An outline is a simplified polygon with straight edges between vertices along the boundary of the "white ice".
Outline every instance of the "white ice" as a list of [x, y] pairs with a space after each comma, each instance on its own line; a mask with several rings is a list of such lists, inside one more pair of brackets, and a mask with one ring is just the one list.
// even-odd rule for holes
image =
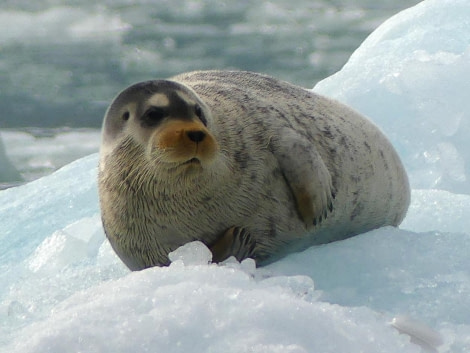
[[427, 0], [399, 14], [372, 33], [353, 55], [341, 71], [317, 84], [314, 90], [337, 99], [355, 108], [372, 119], [383, 129], [399, 151], [409, 173], [414, 188], [435, 188], [444, 189], [457, 193], [470, 193], [470, 150], [468, 142], [470, 134], [470, 101], [467, 96], [470, 67], [470, 13], [468, 0]]
[[22, 177], [18, 171], [13, 165], [6, 154], [4, 144], [2, 140], [0, 134], [0, 188], [2, 183], [22, 181]]
[[[21, 175], [26, 181], [30, 181], [53, 172], [71, 161], [98, 151], [100, 142], [100, 131], [96, 129], [84, 129], [58, 130], [50, 130], [50, 135], [45, 135], [43, 131], [33, 132], [24, 131], [6, 130], [0, 131], [0, 137], [8, 148], [2, 159], [1, 142], [0, 140], [0, 165], [9, 160], [13, 163]], [[0, 174], [0, 180], [9, 181], [5, 177], [1, 167]], [[41, 138], [36, 138], [38, 134]], [[15, 180], [20, 180], [17, 176]]]
[[232, 259], [221, 265], [208, 264], [211, 255], [201, 243], [189, 244], [173, 253], [171, 266], [130, 273], [118, 259], [105, 239], [100, 222], [96, 185], [96, 168], [98, 156], [94, 154], [70, 164], [51, 175], [19, 187], [0, 191], [0, 352], [6, 352], [310, 352], [413, 352], [430, 351], [460, 353], [470, 351], [470, 196], [467, 188], [469, 139], [467, 90], [463, 88], [470, 74], [468, 59], [470, 43], [470, 2], [462, 0], [428, 0], [388, 20], [361, 46], [341, 72], [318, 85], [315, 89], [344, 101], [371, 117], [391, 138], [405, 162], [414, 186], [410, 210], [400, 229], [385, 227], [343, 241], [316, 247], [289, 256], [264, 268], [256, 268], [250, 259], [239, 264]]

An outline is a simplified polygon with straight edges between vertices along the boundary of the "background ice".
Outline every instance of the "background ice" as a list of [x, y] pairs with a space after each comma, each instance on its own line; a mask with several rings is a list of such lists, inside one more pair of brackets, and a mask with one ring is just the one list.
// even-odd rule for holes
[[379, 125], [390, 138], [400, 153], [409, 173], [414, 188], [438, 188], [460, 193], [470, 194], [470, 150], [469, 146], [470, 126], [470, 101], [464, 92], [468, 91], [467, 77], [470, 71], [470, 10], [468, 0], [434, 0], [423, 2], [395, 16], [369, 36], [351, 58], [341, 71], [319, 83], [313, 90], [338, 99], [348, 104], [367, 115]]
[[0, 151], [0, 188], [4, 188], [47, 175], [76, 159], [98, 151], [99, 130], [106, 107], [118, 91], [130, 84], [151, 78], [164, 78], [186, 71], [201, 69], [230, 68], [262, 72], [307, 87], [337, 71], [367, 35], [388, 17], [420, 0], [382, 0], [378, 3], [367, 0], [356, 0], [353, 4], [348, 0], [300, 0], [244, 1], [190, 0], [130, 1], [125, 0], [16, 0], [0, 2], [0, 132], [9, 162]]
[[295, 0], [256, 1], [184, 0], [136, 1], [122, 0], [35, 0], [0, 1], [0, 106], [0, 127], [99, 127], [107, 105], [119, 90], [132, 83], [151, 78], [169, 77], [182, 72], [199, 69], [234, 68], [263, 72], [303, 85], [308, 86], [338, 70], [346, 61], [352, 51], [376, 26], [392, 14], [418, 2], [418, 0], [385, 0], [371, 4], [369, 0], [359, 0], [352, 3], [348, 0]]
[[20, 174], [10, 161], [5, 152], [5, 148], [0, 135], [0, 167], [1, 165], [0, 172], [0, 190], [2, 183], [7, 183], [21, 181], [22, 179]]
[[[8, 158], [15, 163], [16, 170], [14, 175], [17, 178], [10, 178], [10, 180], [2, 179], [4, 162], [7, 166], [10, 164], [9, 160], [1, 157], [1, 145], [0, 148], [0, 164], [2, 167], [0, 173], [0, 182], [17, 181], [23, 179], [27, 181], [35, 180], [42, 176], [50, 174], [61, 167], [79, 158], [98, 151], [100, 142], [100, 131], [96, 129], [84, 128], [77, 129], [61, 128], [50, 130], [46, 130], [38, 128], [31, 128], [21, 131], [12, 129], [2, 131], [0, 135], [8, 149]], [[20, 175], [18, 178], [18, 171]]]
[[[250, 259], [241, 263], [231, 260], [222, 265], [206, 265], [208, 254], [200, 244], [190, 244], [176, 253], [171, 266], [132, 273], [120, 262], [105, 239], [100, 222], [96, 186], [96, 168], [98, 156], [94, 154], [68, 165], [52, 175], [19, 187], [0, 191], [0, 352], [145, 352], [150, 351], [185, 352], [420, 352], [422, 348], [411, 343], [408, 336], [399, 334], [391, 325], [394, 316], [407, 315], [438, 331], [444, 340], [438, 352], [468, 352], [470, 348], [470, 233], [469, 228], [470, 194], [457, 194], [456, 184], [431, 184], [448, 190], [425, 189], [415, 172], [423, 167], [418, 158], [410, 160], [411, 151], [428, 143], [430, 133], [422, 112], [430, 102], [454, 100], [463, 104], [460, 109], [466, 113], [465, 90], [441, 90], [423, 85], [416, 71], [423, 70], [442, 79], [449, 87], [460, 86], [470, 71], [462, 60], [441, 61], [438, 66], [434, 59], [400, 72], [399, 89], [392, 94], [377, 83], [390, 78], [387, 69], [395, 61], [377, 60], [366, 75], [364, 66], [354, 67], [356, 53], [342, 72], [326, 81], [333, 93], [346, 99], [350, 90], [354, 101], [364, 105], [356, 108], [369, 114], [392, 138], [413, 174], [413, 183], [423, 188], [413, 190], [410, 210], [400, 229], [382, 228], [339, 242], [311, 248], [257, 270]], [[394, 58], [407, 68], [414, 41], [420, 49], [428, 52], [451, 50], [428, 39], [427, 47], [419, 40], [435, 27], [447, 29], [448, 40], [466, 38], [470, 27], [455, 25], [461, 13], [470, 14], [470, 5], [462, 1], [429, 0], [391, 19], [378, 29], [377, 33], [398, 33], [393, 51], [403, 54]], [[375, 45], [358, 50], [364, 60], [373, 60], [391, 50], [389, 40], [377, 40]], [[448, 136], [460, 156], [464, 147], [456, 144], [448, 126], [435, 126], [435, 136]], [[407, 115], [375, 115], [369, 113], [395, 111], [406, 108]], [[428, 164], [431, 173], [443, 173], [444, 163]], [[360, 84], [365, 89], [360, 92], [354, 82], [364, 76], [377, 78]], [[401, 144], [400, 136], [408, 134], [412, 123], [413, 137]], [[451, 120], [460, 106], [452, 105], [447, 112]], [[384, 98], [376, 98], [377, 90]], [[448, 11], [452, 16], [440, 16]]]

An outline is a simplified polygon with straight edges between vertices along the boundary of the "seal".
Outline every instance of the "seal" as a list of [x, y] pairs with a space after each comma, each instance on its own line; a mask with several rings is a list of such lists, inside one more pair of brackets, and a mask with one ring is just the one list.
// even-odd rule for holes
[[289, 253], [310, 246], [340, 240], [383, 226], [398, 226], [406, 214], [410, 198], [408, 178], [398, 155], [384, 134], [366, 118], [344, 105], [300, 87], [261, 74], [239, 71], [198, 71], [179, 75], [167, 80], [153, 80], [135, 84], [122, 91], [109, 106], [103, 122], [98, 182], [102, 220], [105, 232], [113, 248], [125, 264], [132, 270], [168, 265], [168, 254], [183, 244], [197, 240], [206, 244], [212, 252], [214, 263], [233, 255], [239, 260], [251, 257], [261, 266]]

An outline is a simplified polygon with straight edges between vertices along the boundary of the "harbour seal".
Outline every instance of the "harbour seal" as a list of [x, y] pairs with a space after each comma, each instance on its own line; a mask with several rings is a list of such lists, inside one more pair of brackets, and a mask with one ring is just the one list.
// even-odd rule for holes
[[123, 262], [132, 270], [169, 264], [168, 254], [183, 244], [197, 240], [202, 241], [211, 249], [215, 263], [234, 255], [239, 261], [250, 256], [259, 264], [269, 263], [288, 252], [342, 239], [385, 225], [396, 226], [403, 220], [409, 204], [410, 194], [407, 175], [395, 150], [379, 129], [364, 117], [342, 104], [297, 86], [261, 74], [239, 71], [199, 71], [179, 75], [167, 80], [156, 80], [137, 83], [123, 90], [109, 106], [103, 122], [98, 183], [103, 226], [110, 243]]

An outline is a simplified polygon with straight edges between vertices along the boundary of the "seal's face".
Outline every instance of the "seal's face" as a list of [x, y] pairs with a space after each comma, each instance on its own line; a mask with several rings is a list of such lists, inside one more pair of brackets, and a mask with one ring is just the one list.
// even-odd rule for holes
[[144, 149], [146, 158], [160, 167], [169, 170], [194, 171], [210, 164], [215, 157], [218, 150], [218, 143], [207, 127], [213, 121], [209, 110], [204, 103], [190, 88], [173, 81], [158, 80], [139, 83], [129, 87], [118, 95], [109, 108], [106, 114], [103, 127], [103, 138], [101, 154], [103, 164], [106, 157], [112, 150], [130, 139]]

